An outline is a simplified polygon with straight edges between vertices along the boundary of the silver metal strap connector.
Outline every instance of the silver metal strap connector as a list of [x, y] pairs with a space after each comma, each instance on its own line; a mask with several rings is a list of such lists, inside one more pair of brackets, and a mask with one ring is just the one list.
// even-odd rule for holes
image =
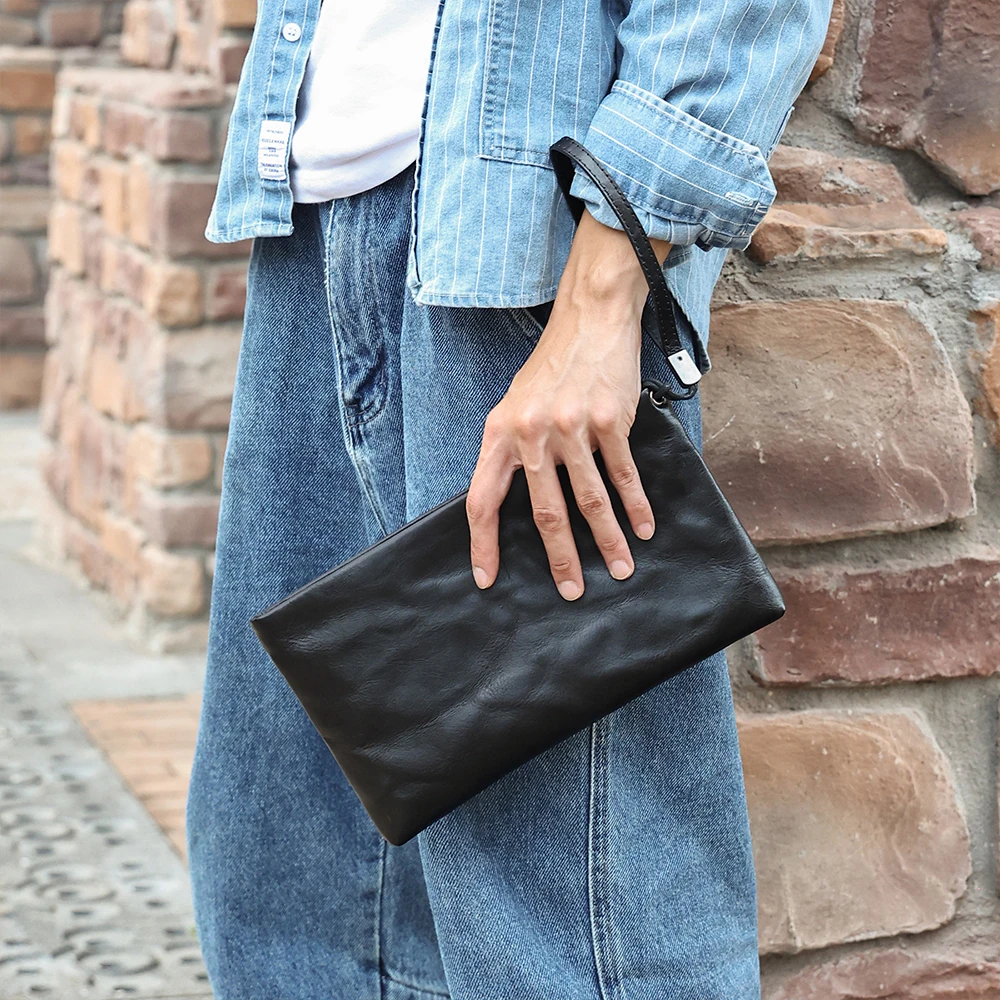
[[702, 374], [685, 348], [681, 350], [668, 356], [668, 362], [681, 384], [685, 386], [694, 386], [702, 379]]

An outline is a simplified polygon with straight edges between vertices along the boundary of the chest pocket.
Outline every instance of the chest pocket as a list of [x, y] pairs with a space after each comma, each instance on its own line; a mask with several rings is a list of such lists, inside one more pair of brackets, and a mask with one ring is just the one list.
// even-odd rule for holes
[[600, 101], [607, 94], [615, 75], [615, 28], [604, 3], [554, 3], [543, 0], [489, 0], [479, 138], [480, 157], [552, 167], [547, 148], [564, 133], [582, 139]]

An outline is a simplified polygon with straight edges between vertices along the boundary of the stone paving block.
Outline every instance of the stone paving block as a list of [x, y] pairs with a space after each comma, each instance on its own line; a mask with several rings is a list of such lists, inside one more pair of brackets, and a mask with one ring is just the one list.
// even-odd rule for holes
[[753, 539], [762, 544], [820, 541], [888, 531], [907, 531], [966, 517], [974, 511], [972, 423], [968, 405], [937, 337], [901, 302], [800, 300], [723, 306], [713, 312], [713, 372], [703, 388], [705, 459]]
[[200, 709], [200, 698], [195, 695], [181, 698], [143, 699], [106, 699], [73, 703], [73, 710], [92, 739], [142, 802], [181, 855], [185, 855], [184, 809]]
[[[212, 996], [194, 930], [187, 877], [181, 862], [140, 804], [126, 791], [99, 750], [90, 744], [52, 687], [37, 684], [37, 668], [6, 629], [0, 631], [5, 663], [0, 668], [0, 997], [53, 1000], [110, 1000], [127, 996], [139, 1000], [191, 1000]], [[174, 837], [178, 836], [176, 804], [165, 811]]]

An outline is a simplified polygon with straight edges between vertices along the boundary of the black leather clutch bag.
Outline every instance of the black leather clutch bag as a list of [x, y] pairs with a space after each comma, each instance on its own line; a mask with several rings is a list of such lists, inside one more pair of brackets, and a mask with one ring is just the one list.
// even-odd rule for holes
[[651, 307], [681, 392], [654, 382], [644, 385], [629, 442], [658, 527], [651, 541], [634, 537], [613, 488], [608, 490], [634, 555], [635, 572], [627, 581], [612, 580], [560, 469], [587, 583], [583, 597], [569, 604], [558, 597], [534, 522], [525, 477], [517, 473], [500, 515], [501, 571], [493, 587], [480, 592], [472, 579], [464, 494], [454, 497], [252, 619], [257, 636], [298, 697], [379, 830], [390, 843], [401, 844], [507, 772], [661, 682], [780, 617], [785, 608], [773, 579], [673, 412], [668, 400], [690, 396], [700, 375], [677, 338], [664, 277], [632, 209], [603, 167], [578, 143], [567, 137], [551, 147], [561, 186], [568, 196], [573, 160], [594, 179], [626, 227], [651, 286]]

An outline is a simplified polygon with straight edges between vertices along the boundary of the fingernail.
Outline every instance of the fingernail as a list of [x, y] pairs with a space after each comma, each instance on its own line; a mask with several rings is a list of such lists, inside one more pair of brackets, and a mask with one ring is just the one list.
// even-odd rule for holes
[[631, 566], [626, 562], [622, 560], [615, 560], [610, 567], [610, 574], [617, 580], [623, 580], [629, 577], [633, 571]]
[[479, 567], [473, 567], [473, 574], [476, 585], [481, 589], [486, 589], [489, 585], [489, 578], [485, 570]]
[[654, 526], [650, 523], [647, 522], [639, 525], [636, 530], [636, 534], [640, 539], [647, 540], [651, 538], [654, 532]]
[[568, 601], [573, 601], [579, 598], [582, 594], [582, 590], [576, 582], [568, 580], [558, 584], [558, 589], [561, 596]]

